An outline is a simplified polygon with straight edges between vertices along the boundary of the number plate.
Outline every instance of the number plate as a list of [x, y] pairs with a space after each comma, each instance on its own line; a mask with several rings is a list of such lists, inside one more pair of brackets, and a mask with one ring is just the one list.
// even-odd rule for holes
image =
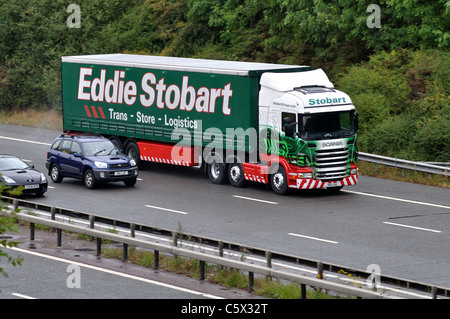
[[113, 174], [116, 176], [128, 175], [128, 171], [118, 171]]
[[338, 182], [328, 182], [327, 185], [327, 187], [335, 187], [340, 186], [340, 183]]
[[25, 185], [25, 189], [35, 189], [39, 188], [39, 185], [37, 184], [33, 184], [31, 185]]

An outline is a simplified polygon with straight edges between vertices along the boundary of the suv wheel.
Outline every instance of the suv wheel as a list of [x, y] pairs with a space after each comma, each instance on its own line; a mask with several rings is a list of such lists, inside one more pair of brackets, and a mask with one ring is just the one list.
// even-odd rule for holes
[[49, 174], [51, 178], [51, 180], [55, 183], [59, 183], [63, 180], [63, 176], [62, 176], [58, 167], [57, 164], [53, 163], [50, 168]]
[[128, 187], [133, 187], [136, 183], [137, 179], [135, 177], [134, 179], [126, 180], [125, 179], [124, 184]]
[[95, 188], [97, 184], [93, 171], [91, 169], [87, 169], [84, 174], [83, 179], [84, 185], [85, 183], [86, 188], [91, 189]]

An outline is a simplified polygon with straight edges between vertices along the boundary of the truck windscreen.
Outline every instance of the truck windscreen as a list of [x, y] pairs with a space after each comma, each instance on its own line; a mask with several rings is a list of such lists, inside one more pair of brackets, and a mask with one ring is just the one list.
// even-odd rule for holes
[[310, 114], [299, 114], [298, 120], [299, 128], [299, 135], [302, 140], [315, 140], [339, 138], [350, 137], [355, 134], [354, 116], [353, 115], [354, 111], [347, 111], [343, 112], [322, 113]]

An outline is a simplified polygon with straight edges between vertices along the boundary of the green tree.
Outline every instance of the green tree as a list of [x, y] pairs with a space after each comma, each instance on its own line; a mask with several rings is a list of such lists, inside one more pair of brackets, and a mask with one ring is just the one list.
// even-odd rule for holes
[[[19, 232], [15, 222], [14, 215], [18, 210], [11, 212], [6, 208], [4, 203], [1, 199], [0, 203], [0, 262], [3, 259], [15, 266], [20, 265], [23, 260], [21, 257], [14, 258], [8, 255], [8, 253], [2, 250], [1, 247], [8, 248], [16, 247], [19, 243], [14, 241], [8, 240], [8, 237], [1, 236], [7, 232]], [[0, 194], [2, 194], [6, 189], [3, 183], [0, 183]], [[0, 274], [7, 277], [7, 273], [4, 271], [4, 268], [0, 266]]]
[[450, 99], [448, 92], [450, 77], [450, 52], [440, 50], [409, 50], [401, 49], [372, 55], [369, 61], [349, 67], [347, 71], [337, 75], [336, 87], [349, 94], [360, 116], [359, 144], [361, 151], [417, 161], [447, 161], [450, 153], [450, 129], [449, 125]]

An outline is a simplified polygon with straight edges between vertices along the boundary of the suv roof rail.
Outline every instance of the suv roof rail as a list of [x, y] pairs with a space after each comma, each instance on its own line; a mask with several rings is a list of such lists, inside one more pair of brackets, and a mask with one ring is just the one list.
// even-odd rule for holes
[[71, 132], [73, 131], [67, 131], [63, 133], [58, 137], [69, 137], [74, 138], [91, 137], [103, 137], [101, 134], [95, 133], [75, 132], [77, 131]]

